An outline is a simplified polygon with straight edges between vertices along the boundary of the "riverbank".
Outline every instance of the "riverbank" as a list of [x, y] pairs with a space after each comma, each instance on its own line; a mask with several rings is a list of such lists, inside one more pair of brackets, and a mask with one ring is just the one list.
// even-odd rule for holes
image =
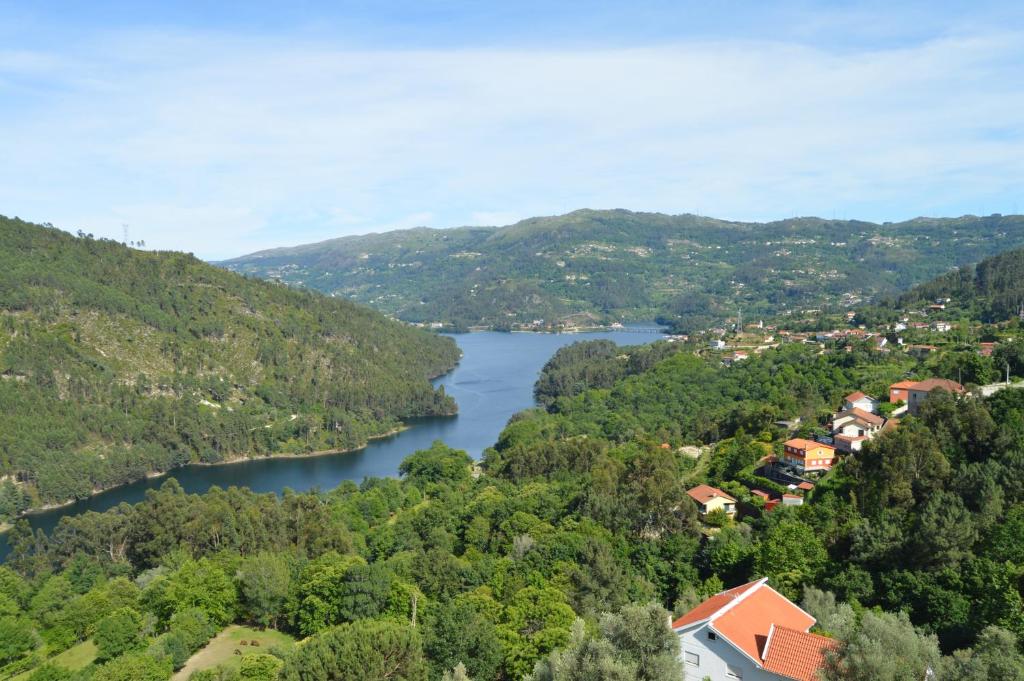
[[[142, 478], [130, 480], [114, 485], [93, 489], [88, 496], [45, 505], [28, 509], [18, 514], [17, 518], [26, 518], [65, 508], [82, 501], [144, 480], [156, 479], [167, 476], [177, 470], [191, 466], [202, 467], [212, 467], [227, 466], [271, 459], [304, 459], [329, 456], [359, 452], [365, 450], [372, 442], [393, 437], [409, 429], [408, 425], [403, 424], [386, 432], [368, 437], [366, 442], [358, 446], [349, 448], [339, 448], [299, 453], [280, 452], [261, 455], [242, 455], [216, 462], [190, 462], [162, 471], [150, 471], [145, 473]], [[12, 522], [0, 523], [0, 536], [14, 527]]]

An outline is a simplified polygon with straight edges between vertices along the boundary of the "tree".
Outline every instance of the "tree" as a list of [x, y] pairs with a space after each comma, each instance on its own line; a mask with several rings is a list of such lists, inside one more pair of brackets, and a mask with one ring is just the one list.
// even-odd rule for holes
[[241, 605], [251, 620], [261, 626], [276, 627], [278, 620], [284, 611], [291, 584], [291, 572], [286, 561], [281, 555], [263, 552], [257, 555], [245, 558], [239, 568], [237, 578], [241, 595]]
[[841, 640], [837, 652], [827, 654], [824, 674], [826, 681], [912, 681], [926, 678], [927, 672], [940, 670], [941, 659], [936, 638], [932, 635], [925, 635], [916, 630], [904, 613], [894, 614], [867, 611], [863, 615], [859, 626], [846, 638]]
[[568, 641], [575, 615], [562, 592], [552, 587], [530, 587], [521, 589], [514, 594], [511, 604], [506, 608], [505, 621], [497, 628], [503, 644], [506, 674], [514, 678], [521, 678], [530, 672], [538, 660]]
[[794, 518], [785, 518], [770, 528], [759, 547], [756, 562], [757, 573], [770, 576], [778, 590], [791, 599], [798, 598], [804, 584], [813, 584], [824, 567], [828, 558], [826, 550], [820, 538], [813, 528]]
[[237, 594], [234, 584], [221, 569], [208, 559], [203, 558], [198, 561], [187, 560], [173, 573], [168, 577], [162, 600], [166, 616], [192, 608], [198, 608], [206, 613], [213, 622], [222, 626], [230, 622], [233, 618], [237, 605]]
[[492, 679], [496, 677], [502, 663], [502, 651], [495, 625], [472, 599], [465, 597], [457, 597], [451, 600], [437, 603], [432, 610], [425, 627], [424, 648], [435, 670], [448, 670], [463, 664], [467, 674], [476, 679]]
[[6, 616], [0, 618], [0, 664], [6, 664], [15, 660], [34, 649], [38, 644], [38, 639], [31, 622], [21, 617]]
[[636, 681], [653, 681], [682, 678], [683, 672], [679, 657], [679, 638], [668, 625], [669, 613], [655, 602], [644, 605], [627, 605], [616, 614], [606, 614], [600, 618], [600, 629], [602, 636], [610, 642], [622, 657], [636, 663]]
[[645, 606], [633, 605], [624, 607], [618, 614], [604, 614], [600, 620], [600, 635], [596, 637], [588, 635], [581, 619], [574, 623], [570, 640], [566, 647], [555, 651], [536, 665], [530, 681], [657, 681], [683, 678], [684, 674], [679, 657], [678, 638], [667, 625], [668, 612], [654, 603]]
[[980, 634], [974, 648], [959, 650], [943, 661], [944, 672], [940, 678], [962, 681], [1024, 681], [1024, 659], [1019, 650], [1016, 637], [1010, 632], [995, 626], [989, 626]]
[[172, 671], [170, 659], [164, 658], [158, 659], [144, 653], [129, 653], [98, 666], [90, 681], [165, 681], [170, 678]]
[[26, 681], [69, 681], [72, 677], [72, 672], [60, 666], [51, 663], [47, 663], [33, 670]]
[[571, 637], [567, 646], [563, 649], [554, 651], [545, 659], [538, 661], [529, 681], [632, 681], [637, 678], [636, 664], [619, 658], [613, 645], [605, 638], [594, 638], [587, 635], [582, 620], [576, 620], [572, 628]]
[[445, 671], [442, 676], [442, 681], [472, 681], [470, 676], [468, 674], [465, 665], [460, 662], [450, 671]]
[[101, 661], [110, 660], [138, 647], [142, 642], [142, 618], [138, 612], [130, 608], [121, 608], [99, 621], [93, 638], [98, 650], [97, 659]]
[[401, 462], [399, 472], [415, 485], [422, 486], [427, 483], [442, 483], [457, 484], [469, 480], [472, 461], [465, 451], [451, 448], [439, 440], [435, 440], [429, 449], [416, 451]]
[[279, 673], [284, 663], [280, 658], [267, 654], [249, 654], [242, 657], [239, 668], [240, 678], [244, 681], [277, 681]]
[[278, 678], [282, 681], [361, 681], [365, 679], [377, 679], [381, 681], [427, 681], [428, 668], [423, 656], [419, 633], [411, 626], [385, 621], [362, 620], [351, 624], [344, 624], [323, 631], [309, 639], [286, 660]]

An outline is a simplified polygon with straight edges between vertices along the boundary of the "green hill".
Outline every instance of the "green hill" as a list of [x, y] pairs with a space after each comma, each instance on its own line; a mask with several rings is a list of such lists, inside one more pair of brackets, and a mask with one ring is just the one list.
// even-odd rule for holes
[[967, 265], [914, 288], [894, 301], [897, 308], [906, 308], [933, 303], [938, 300], [948, 301], [946, 314], [954, 318], [964, 316], [988, 323], [1004, 321], [1019, 314], [1024, 303], [1024, 249], [1016, 249], [987, 258], [976, 264]]
[[110, 241], [69, 234], [15, 219], [0, 218], [0, 443], [0, 473], [7, 478], [0, 490], [0, 513], [6, 514], [28, 505], [63, 501], [191, 461], [214, 462], [241, 456], [351, 448], [397, 427], [402, 418], [454, 412], [454, 401], [431, 387], [428, 378], [450, 369], [459, 355], [453, 341], [409, 327], [352, 303], [243, 277], [204, 263], [187, 254], [139, 252]]
[[733, 222], [692, 215], [675, 216], [619, 210], [581, 210], [563, 216], [535, 218], [502, 228], [416, 229], [342, 238], [310, 245], [264, 251], [221, 263], [229, 269], [349, 298], [411, 322], [442, 322], [460, 329], [477, 325], [504, 328], [543, 319], [548, 324], [659, 318], [684, 330], [703, 328], [735, 315], [739, 307], [748, 319], [808, 309], [840, 309], [904, 290], [932, 277], [1006, 249], [1024, 245], [1024, 216], [1002, 216], [925, 219], [881, 224], [802, 217], [767, 223]]

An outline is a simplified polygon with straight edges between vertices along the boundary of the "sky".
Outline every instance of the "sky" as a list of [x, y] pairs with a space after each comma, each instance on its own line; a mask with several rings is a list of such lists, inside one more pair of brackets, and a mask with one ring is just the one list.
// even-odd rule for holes
[[503, 225], [536, 215], [559, 214], [586, 207], [707, 215], [736, 220], [769, 220], [801, 215], [886, 221], [916, 217], [1020, 212], [1024, 187], [1024, 3], [768, 2], [457, 1], [369, 2], [10, 2], [0, 0], [0, 213], [111, 238], [145, 241], [147, 248], [184, 250], [210, 260], [346, 235], [417, 226]]

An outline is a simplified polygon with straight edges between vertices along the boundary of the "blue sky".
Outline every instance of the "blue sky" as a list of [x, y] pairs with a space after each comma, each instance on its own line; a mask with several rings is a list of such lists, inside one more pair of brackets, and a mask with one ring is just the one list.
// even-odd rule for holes
[[804, 214], [892, 221], [922, 215], [1017, 213], [1024, 184], [1024, 12], [1019, 3], [954, 3], [668, 2], [344, 2], [10, 3], [0, 1], [0, 213], [120, 238], [124, 224], [150, 247], [182, 249], [212, 259], [343, 235], [422, 225], [500, 224], [587, 207], [699, 213], [726, 218], [764, 220]]

